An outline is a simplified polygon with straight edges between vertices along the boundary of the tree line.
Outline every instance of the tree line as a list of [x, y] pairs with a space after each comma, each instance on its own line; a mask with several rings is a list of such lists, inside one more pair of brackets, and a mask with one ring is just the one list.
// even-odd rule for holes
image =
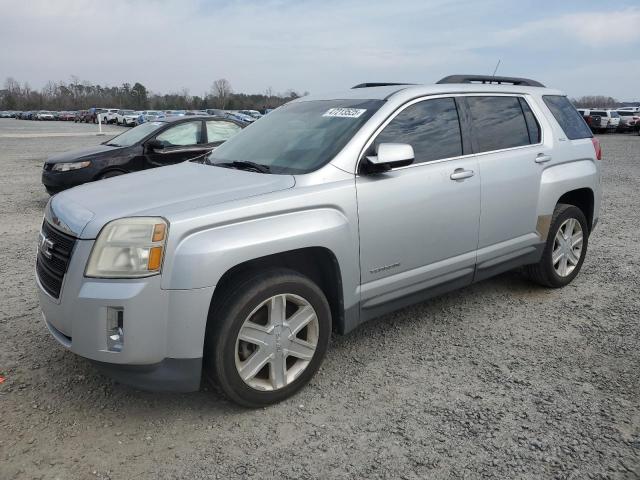
[[234, 110], [247, 109], [263, 110], [269, 108], [275, 108], [302, 95], [291, 89], [283, 93], [274, 93], [271, 88], [267, 88], [264, 93], [258, 94], [235, 93], [229, 81], [225, 79], [219, 79], [213, 82], [209, 91], [202, 95], [191, 95], [188, 89], [184, 88], [177, 92], [165, 94], [150, 92], [141, 82], [127, 83], [117, 86], [105, 86], [86, 81], [81, 81], [76, 77], [71, 77], [70, 81], [47, 82], [44, 87], [39, 90], [31, 88], [27, 82], [20, 82], [9, 76], [0, 92], [0, 110], [80, 110], [94, 107], [117, 108], [141, 110], [160, 110], [175, 109], [198, 110], [213, 108]]
[[[195, 110], [214, 108], [234, 110], [247, 109], [263, 110], [269, 108], [275, 108], [302, 95], [291, 89], [283, 93], [274, 93], [270, 87], [260, 94], [235, 93], [228, 79], [216, 79], [212, 84], [209, 91], [202, 95], [191, 95], [188, 89], [184, 88], [177, 92], [165, 94], [152, 92], [139, 82], [123, 84], [119, 86], [101, 86], [72, 76], [70, 81], [47, 82], [41, 90], [32, 89], [26, 81], [22, 83], [11, 77], [7, 78], [0, 92], [0, 110], [80, 110], [93, 107], [122, 108], [141, 110], [151, 109], [156, 110], [178, 109]], [[572, 102], [577, 108], [588, 107], [614, 108], [631, 104], [621, 102], [610, 96], [595, 95], [573, 98]]]
[[576, 108], [608, 108], [613, 109], [625, 106], [631, 106], [637, 104], [626, 102], [621, 102], [614, 98], [609, 96], [597, 95], [592, 95], [590, 96], [586, 96], [570, 99]]

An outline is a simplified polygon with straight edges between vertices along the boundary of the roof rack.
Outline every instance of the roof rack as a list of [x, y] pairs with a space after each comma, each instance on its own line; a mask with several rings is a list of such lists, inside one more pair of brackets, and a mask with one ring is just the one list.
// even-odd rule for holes
[[382, 82], [366, 82], [368, 83], [364, 83], [358, 84], [352, 87], [352, 89], [365, 88], [373, 87], [392, 86], [414, 85], [415, 84], [405, 83], [404, 83]]
[[438, 80], [437, 84], [468, 83], [497, 84], [510, 84], [519, 86], [544, 87], [544, 85], [537, 81], [529, 79], [516, 77], [508, 77], [484, 75], [451, 75]]

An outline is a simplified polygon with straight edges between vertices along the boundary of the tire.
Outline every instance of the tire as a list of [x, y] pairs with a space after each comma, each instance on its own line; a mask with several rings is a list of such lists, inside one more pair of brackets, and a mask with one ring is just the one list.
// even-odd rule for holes
[[126, 174], [126, 172], [118, 170], [111, 170], [101, 174], [98, 178], [98, 180], [102, 180], [104, 179], [111, 178], [125, 174]]
[[[244, 407], [257, 408], [276, 403], [290, 397], [307, 384], [321, 365], [328, 347], [331, 331], [331, 311], [327, 300], [321, 289], [309, 278], [294, 271], [283, 269], [274, 269], [245, 276], [229, 284], [217, 298], [221, 299], [219, 305], [211, 305], [205, 341], [204, 370], [206, 378], [219, 386], [230, 399]], [[240, 339], [240, 333], [248, 331], [242, 327], [250, 328], [250, 335], [266, 339], [262, 347]], [[290, 330], [293, 326], [286, 321], [294, 320], [294, 313], [298, 319], [311, 318], [297, 333]], [[304, 345], [306, 359], [299, 358], [291, 352], [300, 344]], [[273, 312], [284, 311], [282, 317], [274, 313], [272, 321], [269, 305], [275, 305]], [[243, 379], [240, 372], [243, 368], [248, 370], [247, 378]], [[278, 309], [277, 305], [284, 305], [284, 309]]]
[[[586, 218], [582, 210], [572, 205], [558, 204], [554, 210], [548, 235], [541, 260], [536, 264], [525, 266], [525, 272], [530, 279], [543, 286], [551, 288], [560, 288], [566, 286], [578, 275], [587, 252], [589, 232]], [[563, 247], [557, 240], [556, 237], [562, 227], [564, 232], [572, 225], [571, 220], [575, 221], [571, 234], [571, 242]], [[578, 224], [582, 234], [581, 238], [579, 254], [576, 256], [576, 249], [573, 245], [578, 245]], [[556, 263], [553, 258], [554, 250], [562, 255]], [[574, 252], [562, 254], [562, 248], [567, 252]], [[566, 239], [561, 231], [560, 236]], [[563, 262], [565, 267], [563, 272]]]

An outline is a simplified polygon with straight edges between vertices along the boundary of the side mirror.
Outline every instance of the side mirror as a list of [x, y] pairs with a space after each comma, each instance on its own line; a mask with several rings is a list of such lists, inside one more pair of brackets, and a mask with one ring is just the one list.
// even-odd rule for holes
[[161, 150], [165, 148], [165, 144], [161, 141], [156, 139], [153, 139], [146, 142], [146, 148], [150, 151]]
[[366, 156], [365, 169], [365, 173], [378, 173], [388, 171], [392, 169], [409, 165], [413, 162], [415, 157], [413, 148], [410, 144], [392, 143], [380, 143], [377, 147], [375, 156]]

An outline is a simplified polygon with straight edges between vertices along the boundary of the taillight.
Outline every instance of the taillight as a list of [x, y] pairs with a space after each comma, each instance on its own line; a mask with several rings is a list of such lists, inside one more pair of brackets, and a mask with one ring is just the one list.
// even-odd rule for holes
[[602, 158], [602, 152], [600, 142], [598, 138], [593, 137], [591, 138], [595, 151], [597, 160], [601, 160]]

